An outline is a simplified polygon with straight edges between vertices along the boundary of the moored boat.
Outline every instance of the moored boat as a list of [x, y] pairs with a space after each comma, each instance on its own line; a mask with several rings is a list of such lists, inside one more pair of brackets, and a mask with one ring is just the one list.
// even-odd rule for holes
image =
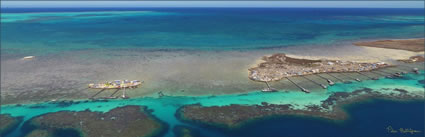
[[113, 89], [130, 88], [136, 88], [143, 83], [138, 80], [131, 80], [133, 81], [125, 80], [116, 80], [112, 82], [99, 83], [99, 84], [92, 83], [88, 85], [89, 88], [96, 89]]

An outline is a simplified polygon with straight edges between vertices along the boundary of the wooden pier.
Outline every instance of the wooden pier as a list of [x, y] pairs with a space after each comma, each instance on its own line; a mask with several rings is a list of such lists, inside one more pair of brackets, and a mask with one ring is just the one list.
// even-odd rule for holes
[[406, 71], [411, 71], [413, 67], [409, 67], [402, 65], [398, 65], [398, 69]]
[[324, 77], [319, 74], [315, 75], [327, 81], [330, 86], [334, 85], [335, 83], [331, 80]]
[[392, 75], [394, 74], [392, 73], [391, 73], [381, 70], [375, 70], [377, 71], [385, 74]]
[[399, 69], [400, 68], [391, 67], [393, 68], [388, 68], [388, 69], [393, 71], [394, 73], [394, 71], [397, 72], [404, 74], [405, 74], [409, 73], [405, 70]]
[[419, 74], [420, 73], [418, 68], [416, 67], [408, 66], [404, 65], [400, 65], [398, 66], [402, 66], [410, 70], [407, 71], [411, 71], [417, 74]]
[[340, 73], [339, 74], [344, 76], [348, 78], [356, 81], [361, 82], [361, 80], [357, 78], [354, 78], [348, 75], [349, 74]]
[[340, 81], [345, 83], [346, 81], [335, 76], [330, 74], [331, 73], [324, 73], [327, 74], [336, 79]]
[[111, 98], [115, 97], [113, 96], [121, 89], [118, 89], [112, 93], [109, 97]]
[[402, 77], [403, 76], [402, 73], [398, 72], [393, 73], [395, 72], [389, 72], [382, 70], [379, 71], [389, 74], [390, 74], [395, 77]]
[[267, 88], [262, 89], [262, 92], [275, 92], [278, 90], [276, 89], [271, 87], [267, 81], [263, 81], [266, 83], [267, 87]]
[[381, 73], [379, 73], [376, 71], [370, 71], [370, 72], [375, 74], [378, 75], [383, 76], [387, 78], [394, 78], [390, 75], [386, 75]]
[[158, 92], [158, 97], [162, 97], [166, 95], [161, 91]]
[[96, 93], [89, 98], [90, 99], [95, 99], [93, 98], [102, 92], [106, 90], [107, 89], [102, 89]]
[[306, 93], [310, 93], [310, 91], [304, 88], [297, 84], [287, 77], [284, 77], [287, 79], [292, 83], [297, 86], [297, 87], [301, 89], [301, 91], [305, 92]]
[[323, 84], [321, 84], [308, 78], [304, 76], [300, 76], [310, 81], [315, 84], [319, 85], [320, 86], [324, 89], [327, 89], [327, 86]]
[[356, 72], [359, 74], [373, 80], [378, 80], [380, 78], [375, 77], [371, 77], [367, 75], [360, 72]]

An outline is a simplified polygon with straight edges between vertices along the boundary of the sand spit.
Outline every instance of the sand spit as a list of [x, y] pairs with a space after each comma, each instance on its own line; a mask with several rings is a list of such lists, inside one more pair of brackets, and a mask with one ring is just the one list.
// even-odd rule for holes
[[416, 52], [423, 52], [425, 48], [424, 41], [425, 43], [425, 39], [423, 38], [419, 38], [421, 39], [409, 39], [391, 40], [383, 40], [373, 41], [357, 42], [353, 45], [360, 46], [375, 47], [379, 48], [396, 49], [411, 51]]

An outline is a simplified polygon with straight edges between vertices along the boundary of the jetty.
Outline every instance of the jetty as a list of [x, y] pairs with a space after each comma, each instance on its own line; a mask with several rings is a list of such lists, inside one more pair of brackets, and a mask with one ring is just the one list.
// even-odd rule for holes
[[297, 86], [297, 87], [301, 89], [301, 91], [305, 92], [306, 93], [310, 93], [310, 91], [304, 88], [297, 84], [287, 77], [284, 77], [287, 79], [292, 83]]
[[274, 88], [271, 88], [271, 87], [267, 81], [265, 81], [265, 82], [267, 86], [267, 88], [262, 89], [262, 92], [275, 92], [278, 90]]
[[327, 89], [327, 86], [323, 84], [321, 84], [308, 78], [304, 76], [300, 76], [310, 81], [315, 84], [320, 86], [324, 89]]
[[162, 97], [166, 95], [161, 91], [159, 91], [158, 94], [159, 97]]
[[419, 74], [419, 69], [417, 67], [413, 67], [404, 65], [398, 65], [404, 67], [417, 74]]
[[378, 72], [384, 73], [385, 74], [392, 75], [394, 74], [381, 70], [375, 70]]
[[121, 89], [117, 89], [107, 98], [113, 99], [118, 97], [113, 96]]
[[334, 85], [335, 83], [331, 80], [324, 77], [319, 74], [315, 75], [327, 81], [330, 86]]
[[384, 70], [380, 70], [380, 72], [387, 73], [387, 74], [391, 74], [393, 76], [398, 77], [402, 77], [403, 75], [401, 73], [397, 72], [394, 73], [385, 71]]
[[380, 78], [376, 77], [371, 77], [367, 75], [360, 72], [356, 72], [359, 74], [364, 76], [373, 80], [378, 80]]
[[403, 68], [410, 70], [408, 71], [412, 70], [413, 67], [399, 64], [398, 66], [399, 66]]
[[383, 76], [387, 78], [392, 78], [392, 76], [391, 75], [387, 75], [380, 73], [379, 73], [376, 71], [370, 71], [370, 72], [375, 74], [378, 75]]
[[406, 74], [409, 73], [404, 70], [397, 68], [389, 68], [387, 69], [392, 70], [398, 72], [402, 74]]
[[346, 82], [346, 81], [335, 76], [330, 74], [331, 73], [324, 73], [327, 74], [336, 79], [342, 82]]
[[107, 89], [103, 89], [99, 91], [90, 97], [89, 99], [95, 99], [93, 98], [102, 92], [106, 90]]
[[130, 97], [126, 96], [126, 91], [124, 86], [124, 89], [122, 93], [122, 96], [120, 96], [124, 99], [128, 99]]
[[360, 82], [362, 81], [358, 78], [351, 77], [349, 74], [341, 73], [340, 74], [345, 76], [356, 81]]
[[387, 75], [386, 77], [391, 78], [397, 77], [401, 77], [401, 75], [399, 75], [391, 73], [385, 71], [379, 70], [376, 71], [384, 74], [388, 74]]

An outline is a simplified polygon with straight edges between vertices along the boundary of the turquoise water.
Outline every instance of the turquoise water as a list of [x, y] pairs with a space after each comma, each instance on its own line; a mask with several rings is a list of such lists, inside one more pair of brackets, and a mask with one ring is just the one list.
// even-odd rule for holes
[[[149, 97], [137, 98], [125, 100], [110, 100], [107, 102], [95, 102], [82, 100], [73, 102], [71, 105], [66, 105], [62, 106], [57, 104], [50, 103], [26, 104], [21, 106], [11, 105], [5, 105], [1, 106], [2, 114], [7, 113], [13, 116], [24, 116], [24, 120], [27, 120], [35, 116], [51, 112], [55, 112], [64, 110], [73, 111], [81, 111], [87, 109], [89, 109], [93, 111], [106, 112], [114, 108], [127, 105], [139, 105], [148, 106], [148, 108], [154, 110], [153, 115], [170, 125], [170, 129], [166, 136], [172, 136], [172, 127], [176, 125], [188, 125], [185, 123], [183, 123], [176, 119], [174, 115], [177, 109], [183, 105], [199, 103], [204, 106], [221, 106], [233, 104], [243, 104], [248, 105], [261, 104], [261, 102], [267, 102], [273, 104], [290, 104], [294, 105], [294, 109], [303, 109], [305, 105], [319, 104], [333, 93], [336, 92], [351, 92], [356, 89], [361, 89], [366, 87], [387, 94], [392, 93], [393, 88], [400, 88], [416, 94], [422, 95], [424, 94], [423, 87], [424, 85], [419, 83], [418, 80], [424, 80], [423, 70], [421, 75], [413, 74], [408, 74], [402, 79], [389, 79], [381, 78], [380, 80], [372, 81], [354, 82], [351, 84], [337, 84], [330, 87], [326, 92], [315, 92], [308, 94], [298, 91], [263, 93], [259, 91], [255, 91], [245, 94], [220, 95], [218, 96], [200, 96], [196, 97], [184, 96], [166, 96], [159, 98]], [[20, 132], [15, 132], [13, 136], [17, 136]], [[382, 88], [390, 88], [391, 90], [386, 90]], [[197, 126], [193, 125], [189, 125], [190, 126]]]
[[137, 48], [159, 50], [185, 49], [194, 50], [231, 50], [271, 48], [304, 45], [330, 45], [341, 42], [369, 39], [394, 38], [407, 38], [424, 37], [424, 9], [312, 9], [306, 8], [296, 9], [273, 9], [251, 8], [235, 9], [231, 8], [217, 9], [177, 8], [179, 9], [161, 8], [133, 9], [76, 9], [56, 9], [2, 9], [1, 25], [1, 34], [8, 34], [1, 37], [2, 53], [23, 53], [35, 55], [73, 50], [94, 49], [118, 49]]

